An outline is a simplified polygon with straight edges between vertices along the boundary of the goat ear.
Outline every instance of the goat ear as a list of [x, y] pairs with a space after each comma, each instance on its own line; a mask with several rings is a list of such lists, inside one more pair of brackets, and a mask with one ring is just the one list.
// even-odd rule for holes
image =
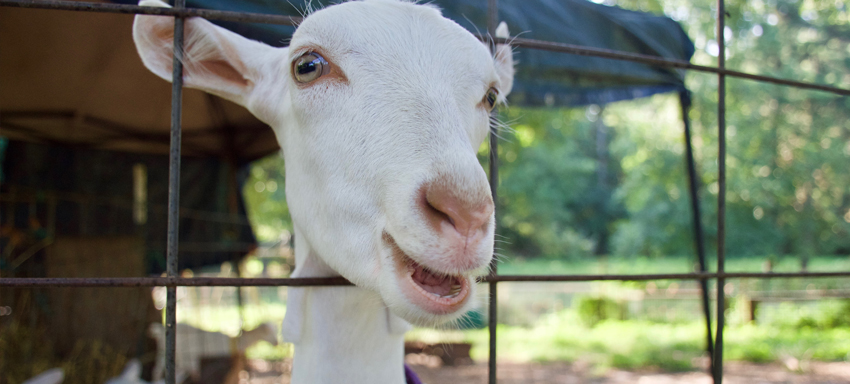
[[[223, 97], [246, 107], [261, 119], [269, 123], [270, 116], [266, 116], [265, 109], [252, 100], [257, 84], [261, 83], [265, 74], [264, 67], [271, 64], [278, 57], [282, 50], [243, 37], [226, 29], [217, 26], [201, 18], [189, 18], [185, 20], [184, 35], [184, 84], [189, 87], [196, 88]], [[158, 76], [172, 82], [174, 19], [170, 17], [142, 15], [137, 15], [133, 27], [133, 37], [139, 54], [145, 66]], [[138, 4], [144, 6], [169, 7], [169, 5], [158, 0], [143, 0]], [[271, 105], [276, 105], [275, 100], [264, 100]], [[264, 97], [274, 96], [264, 92]]]
[[[500, 84], [500, 98], [502, 102], [512, 89], [515, 70], [512, 55], [512, 49], [510, 45], [506, 44], [497, 44], [495, 50], [494, 56], [495, 66]], [[495, 32], [496, 37], [501, 38], [509, 38], [509, 32], [506, 22], [501, 22]]]

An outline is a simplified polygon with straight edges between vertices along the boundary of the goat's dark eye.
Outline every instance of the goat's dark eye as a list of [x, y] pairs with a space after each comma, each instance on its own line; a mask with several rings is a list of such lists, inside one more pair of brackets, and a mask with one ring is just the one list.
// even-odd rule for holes
[[489, 110], [492, 110], [495, 106], [498, 99], [498, 92], [499, 91], [494, 88], [490, 88], [487, 92], [484, 99], [485, 104]]
[[296, 59], [293, 63], [293, 75], [296, 81], [303, 83], [309, 83], [328, 73], [330, 69], [330, 66], [324, 58], [313, 52], [308, 52]]

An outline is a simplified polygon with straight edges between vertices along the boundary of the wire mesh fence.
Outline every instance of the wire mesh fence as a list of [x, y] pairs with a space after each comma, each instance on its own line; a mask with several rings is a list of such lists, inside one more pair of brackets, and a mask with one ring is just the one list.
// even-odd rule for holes
[[[707, 347], [712, 361], [710, 372], [716, 384], [722, 383], [725, 311], [716, 311], [716, 335], [712, 337], [709, 313], [709, 296], [716, 301], [716, 308], [724, 308], [726, 279], [850, 278], [850, 272], [809, 272], [775, 273], [729, 272], [725, 271], [726, 201], [726, 78], [730, 77], [830, 93], [843, 96], [850, 95], [850, 90], [817, 83], [767, 76], [727, 69], [725, 54], [725, 1], [716, 2], [718, 55], [716, 66], [695, 65], [688, 62], [632, 53], [522, 38], [492, 38], [498, 18], [497, 0], [488, 0], [488, 35], [478, 35], [479, 39], [493, 43], [509, 44], [515, 47], [644, 63], [660, 67], [676, 68], [716, 75], [718, 82], [718, 168], [717, 261], [716, 272], [707, 272], [701, 228], [694, 228], [701, 262], [700, 271], [691, 273], [638, 274], [529, 275], [500, 275], [494, 262], [489, 275], [478, 280], [489, 285], [489, 383], [496, 383], [497, 371], [496, 325], [499, 317], [497, 302], [497, 283], [524, 282], [637, 281], [662, 280], [695, 281], [693, 293], [699, 293], [707, 331]], [[171, 16], [175, 19], [172, 104], [168, 213], [167, 271], [164, 277], [64, 278], [0, 278], [0, 286], [13, 288], [132, 287], [165, 287], [165, 361], [166, 383], [175, 384], [175, 341], [177, 337], [176, 305], [179, 287], [197, 287], [271, 287], [294, 286], [343, 286], [352, 284], [343, 278], [274, 278], [180, 277], [177, 267], [178, 243], [179, 191], [175, 186], [180, 183], [182, 70], [183, 20], [188, 17], [201, 17], [213, 20], [290, 25], [297, 25], [303, 18], [292, 16], [270, 15], [186, 8], [184, 0], [176, 0], [173, 9], [114, 4], [42, 0], [0, 0], [0, 6], [90, 12]], [[689, 130], [686, 125], [687, 160], [695, 226], [700, 223]], [[491, 191], [496, 199], [498, 180], [498, 142], [495, 134], [490, 134], [490, 161]], [[769, 301], [769, 295], [754, 294], [750, 304]], [[708, 293], [707, 281], [715, 281], [716, 293]], [[847, 292], [833, 292], [841, 298]], [[823, 296], [809, 297], [815, 301]]]

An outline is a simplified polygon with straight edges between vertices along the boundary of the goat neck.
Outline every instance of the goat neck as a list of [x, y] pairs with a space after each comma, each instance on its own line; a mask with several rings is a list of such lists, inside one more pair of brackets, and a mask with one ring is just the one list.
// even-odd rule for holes
[[[343, 378], [350, 383], [404, 383], [403, 356], [403, 338], [410, 325], [390, 312], [377, 293], [367, 289], [356, 287], [294, 287], [289, 289], [287, 311], [283, 329], [284, 340], [295, 345], [295, 355], [293, 363], [292, 383], [337, 383]], [[338, 275], [314, 255], [308, 246], [301, 242], [296, 250], [296, 259], [301, 261], [292, 277], [325, 277]]]

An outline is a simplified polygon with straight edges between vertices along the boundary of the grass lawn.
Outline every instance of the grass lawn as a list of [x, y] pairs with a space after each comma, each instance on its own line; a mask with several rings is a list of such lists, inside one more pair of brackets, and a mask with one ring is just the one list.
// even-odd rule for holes
[[[592, 327], [585, 325], [572, 308], [545, 315], [529, 326], [499, 325], [497, 343], [500, 359], [516, 361], [586, 361], [602, 369], [609, 367], [632, 369], [654, 367], [668, 371], [693, 370], [695, 358], [705, 357], [705, 324], [698, 320], [667, 322], [649, 321], [645, 319], [606, 320]], [[729, 360], [760, 362], [776, 361], [789, 357], [805, 360], [837, 361], [850, 359], [850, 313], [839, 312], [843, 302], [833, 300], [797, 304], [785, 303], [778, 307], [762, 309], [771, 322], [755, 324], [745, 324], [731, 320], [726, 328], [724, 357]], [[608, 273], [613, 274], [684, 273], [692, 271], [692, 257], [647, 258], [643, 257], [610, 257], [599, 260], [510, 260], [499, 265], [499, 273], [507, 275]], [[488, 330], [446, 331], [415, 329], [407, 338], [431, 342], [452, 342], [465, 341], [473, 344], [472, 357], [477, 360], [486, 360], [488, 352]], [[849, 279], [771, 279], [768, 284], [756, 285], [757, 289], [804, 289], [808, 287], [849, 289]], [[808, 271], [831, 271], [850, 270], [850, 257], [825, 256], [809, 258]], [[728, 271], [762, 271], [765, 258], [729, 258], [725, 264]], [[773, 258], [773, 272], [800, 272], [800, 259], [795, 257]], [[835, 318], [849, 317], [835, 327], [836, 320], [823, 320], [827, 314]], [[730, 312], [727, 319], [738, 319]], [[708, 263], [714, 269], [714, 259]], [[747, 282], [752, 286], [754, 279]]]
[[[499, 325], [497, 343], [499, 359], [518, 362], [547, 362], [560, 361], [589, 363], [601, 370], [610, 367], [629, 369], [655, 368], [667, 371], [680, 371], [695, 369], [695, 359], [705, 356], [705, 325], [700, 322], [674, 323], [661, 323], [637, 320], [606, 320], [593, 327], [586, 327], [570, 309], [542, 317], [533, 327], [524, 327]], [[725, 329], [725, 359], [755, 362], [769, 362], [791, 357], [803, 360], [838, 361], [850, 360], [850, 327], [827, 329], [805, 328], [799, 329], [770, 325], [734, 325]], [[469, 342], [473, 344], [472, 357], [482, 362], [488, 358], [488, 330], [438, 331], [427, 329], [417, 329], [408, 334], [408, 339], [430, 342]]]

